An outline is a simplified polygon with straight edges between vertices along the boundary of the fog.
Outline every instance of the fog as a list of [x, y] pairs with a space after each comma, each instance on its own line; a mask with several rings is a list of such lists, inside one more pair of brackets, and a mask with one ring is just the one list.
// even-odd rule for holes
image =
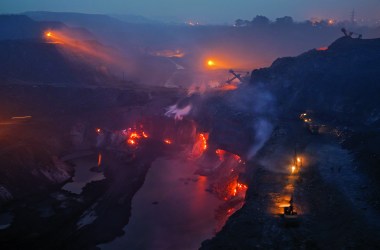
[[[107, 59], [103, 67], [111, 68], [110, 73], [117, 77], [145, 84], [180, 86], [187, 87], [192, 84], [207, 83], [211, 81], [226, 81], [229, 73], [216, 75], [216, 71], [225, 72], [229, 69], [248, 71], [258, 68], [270, 66], [276, 58], [288, 56], [295, 56], [305, 51], [315, 48], [325, 47], [342, 35], [340, 29], [344, 27], [361, 34], [366, 38], [372, 38], [379, 34], [379, 29], [363, 27], [349, 23], [330, 23], [326, 20], [296, 22], [290, 17], [279, 18], [272, 20], [262, 16], [257, 16], [251, 21], [237, 19], [234, 26], [196, 25], [152, 23], [128, 23], [108, 16], [64, 13], [32, 12], [26, 14], [37, 21], [61, 21], [73, 28], [82, 27], [92, 34], [91, 40], [104, 45], [103, 50], [115, 50], [107, 56], [113, 56], [112, 60]], [[214, 66], [207, 65], [208, 60], [213, 60]], [[120, 63], [121, 57], [125, 61]]]

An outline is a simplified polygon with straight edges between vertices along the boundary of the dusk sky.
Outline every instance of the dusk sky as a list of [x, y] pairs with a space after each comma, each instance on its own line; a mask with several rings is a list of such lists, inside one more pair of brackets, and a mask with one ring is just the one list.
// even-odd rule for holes
[[17, 13], [27, 11], [36, 11], [36, 10], [92, 13], [115, 14], [131, 14], [140, 15], [154, 19], [163, 19], [183, 21], [188, 20], [199, 21], [205, 23], [231, 23], [238, 18], [247, 19], [251, 20], [257, 14], [264, 15], [272, 19], [287, 15], [291, 16], [300, 21], [314, 17], [333, 18], [344, 20], [348, 20], [352, 10], [355, 9], [357, 18], [380, 19], [380, 0], [232, 0], [133, 0], [64, 0], [60, 1], [56, 0], [0, 0], [0, 13]]

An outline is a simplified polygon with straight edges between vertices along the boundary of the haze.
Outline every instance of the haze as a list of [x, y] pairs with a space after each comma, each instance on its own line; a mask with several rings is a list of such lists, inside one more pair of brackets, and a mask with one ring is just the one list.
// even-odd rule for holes
[[141, 15], [149, 18], [166, 21], [174, 21], [178, 22], [192, 20], [198, 21], [204, 23], [231, 23], [238, 18], [250, 19], [258, 14], [267, 16], [272, 19], [287, 15], [291, 16], [297, 20], [303, 20], [315, 17], [324, 18], [332, 18], [340, 20], [346, 20], [350, 19], [350, 13], [354, 8], [356, 12], [356, 18], [360, 20], [365, 19], [369, 19], [375, 21], [379, 21], [380, 5], [380, 0], [321, 0], [317, 1], [307, 0], [237, 0], [233, 1], [225, 0], [183, 0], [179, 1], [173, 0], [143, 0], [137, 1], [111, 0], [107, 1], [101, 0], [83, 0], [79, 1], [75, 0], [58, 1], [44, 0], [2, 0], [0, 4], [1, 13], [15, 13], [38, 10], [41, 11], [60, 11], [90, 13], [117, 14], [126, 14]]

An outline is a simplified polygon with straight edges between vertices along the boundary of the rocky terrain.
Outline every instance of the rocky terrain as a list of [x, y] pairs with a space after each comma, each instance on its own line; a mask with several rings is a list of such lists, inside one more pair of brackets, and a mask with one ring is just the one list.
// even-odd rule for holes
[[[356, 248], [376, 249], [380, 246], [378, 225], [380, 217], [379, 200], [378, 165], [380, 161], [379, 148], [379, 111], [377, 94], [379, 91], [380, 39], [362, 40], [343, 37], [334, 42], [327, 50], [319, 51], [313, 50], [292, 58], [281, 58], [275, 61], [271, 67], [252, 71], [251, 85], [264, 84], [276, 98], [278, 111], [274, 131], [266, 144], [249, 164], [251, 179], [245, 206], [231, 217], [221, 232], [214, 238], [203, 243], [201, 249], [311, 249]], [[288, 203], [292, 194], [296, 208], [300, 215], [300, 225], [294, 228], [287, 228], [281, 216], [281, 203]], [[289, 174], [295, 147], [305, 161], [305, 165], [295, 177]], [[311, 125], [299, 119], [299, 115], [307, 111], [314, 123], [321, 127], [319, 135], [311, 134], [307, 128]]]
[[[43, 20], [37, 22], [23, 16], [0, 16], [0, 61], [5, 63], [0, 69], [0, 106], [5, 108], [0, 111], [0, 243], [2, 249], [26, 248], [55, 249], [95, 249], [96, 245], [110, 241], [123, 234], [123, 228], [129, 221], [132, 198], [142, 185], [152, 162], [159, 156], [176, 154], [179, 147], [169, 148], [162, 140], [167, 135], [176, 135], [178, 141], [189, 142], [195, 131], [209, 134], [208, 154], [213, 154], [218, 147], [240, 156], [246, 163], [246, 174], [240, 176], [249, 187], [244, 207], [232, 215], [223, 228], [215, 237], [203, 242], [201, 249], [284, 249], [379, 248], [380, 200], [379, 140], [380, 110], [378, 103], [380, 75], [380, 39], [363, 40], [344, 37], [337, 40], [327, 48], [310, 50], [296, 57], [278, 58], [271, 67], [253, 70], [249, 83], [242, 83], [236, 90], [199, 92], [189, 97], [184, 89], [178, 88], [173, 89], [136, 84], [111, 74], [102, 68], [76, 57], [64, 57], [57, 44], [47, 42], [40, 38], [47, 28], [70, 28], [61, 23], [44, 21], [38, 13], [28, 13]], [[88, 167], [104, 174], [104, 179], [86, 183], [79, 195], [61, 188], [73, 180], [76, 166], [75, 154], [82, 155]], [[153, 135], [133, 151], [126, 147], [110, 143], [117, 132], [145, 125]], [[162, 86], [175, 64], [166, 58], [142, 57], [143, 65], [153, 65], [138, 72], [148, 79], [155, 79]], [[280, 206], [289, 202], [293, 196], [300, 218], [298, 227], [286, 227], [281, 216], [282, 210]], [[182, 108], [192, 105], [188, 114], [181, 122], [165, 117], [166, 108], [176, 103]], [[289, 174], [295, 149], [304, 161], [303, 168], [295, 174]], [[109, 133], [107, 148], [97, 145], [97, 133]], [[86, 41], [88, 45], [104, 50], [105, 46], [95, 41]], [[105, 20], [123, 28], [124, 23], [102, 16]], [[88, 22], [79, 14], [73, 19], [78, 23]], [[94, 38], [87, 30], [73, 29], [79, 33]], [[165, 73], [158, 76], [153, 69], [157, 67]], [[130, 47], [140, 56], [146, 52]], [[300, 119], [301, 113], [307, 113], [307, 119]], [[203, 29], [193, 31], [201, 37]], [[94, 19], [87, 26], [94, 28]], [[107, 31], [108, 23], [99, 34]], [[11, 29], [5, 24], [12, 24], [15, 29]], [[106, 168], [97, 169], [102, 163]], [[160, 43], [165, 44], [164, 35]]]

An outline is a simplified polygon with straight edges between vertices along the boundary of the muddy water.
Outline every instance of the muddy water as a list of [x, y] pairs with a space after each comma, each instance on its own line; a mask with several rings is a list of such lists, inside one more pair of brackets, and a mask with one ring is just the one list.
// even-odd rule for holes
[[208, 184], [207, 178], [194, 175], [196, 168], [196, 164], [190, 160], [186, 160], [187, 157], [182, 155], [174, 158], [160, 158], [154, 162], [147, 176], [144, 184], [133, 199], [132, 204], [132, 214], [129, 224], [124, 228], [125, 234], [112, 242], [101, 246], [101, 249], [198, 249], [202, 241], [213, 236], [218, 222], [215, 218], [215, 211], [222, 203], [213, 195], [206, 191]]

